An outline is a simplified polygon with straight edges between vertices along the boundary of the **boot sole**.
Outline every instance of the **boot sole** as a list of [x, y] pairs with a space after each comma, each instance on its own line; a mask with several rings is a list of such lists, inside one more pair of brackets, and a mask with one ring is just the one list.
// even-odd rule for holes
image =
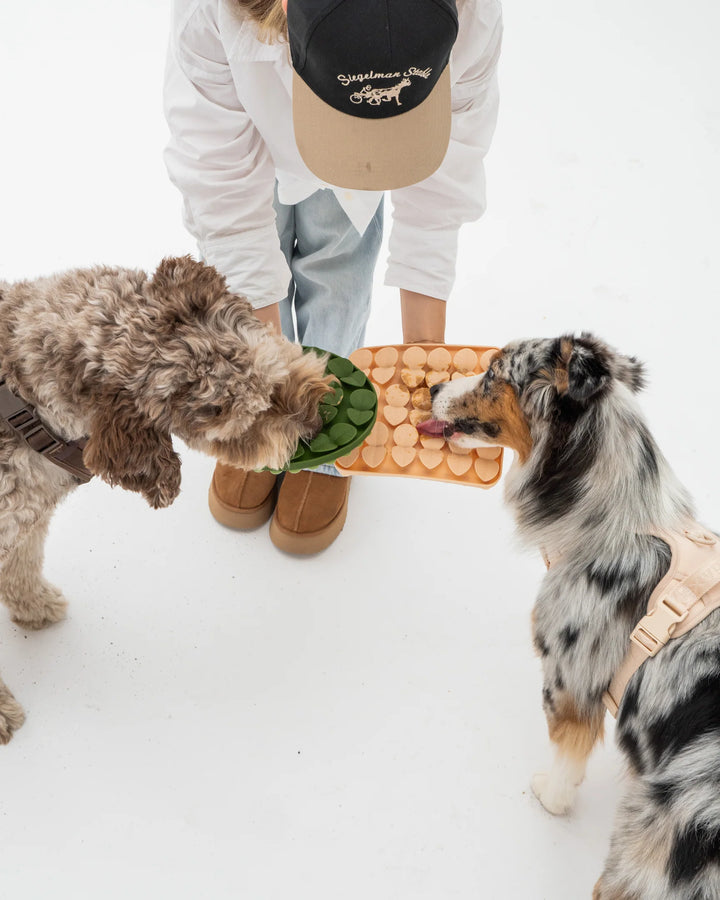
[[310, 533], [300, 533], [287, 531], [279, 525], [276, 516], [271, 520], [269, 531], [270, 539], [277, 548], [287, 553], [295, 555], [310, 555], [320, 552], [328, 547], [337, 537], [343, 529], [347, 515], [349, 492], [342, 506], [335, 518], [322, 530]]
[[224, 526], [238, 530], [248, 531], [257, 529], [268, 521], [273, 513], [277, 497], [277, 486], [275, 486], [264, 503], [259, 506], [246, 510], [231, 506], [220, 499], [216, 492], [213, 479], [209, 488], [208, 503], [211, 514], [218, 522]]

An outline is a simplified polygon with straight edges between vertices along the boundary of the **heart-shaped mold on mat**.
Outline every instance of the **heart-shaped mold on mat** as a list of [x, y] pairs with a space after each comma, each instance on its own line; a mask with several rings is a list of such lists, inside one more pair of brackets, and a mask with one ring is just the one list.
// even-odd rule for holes
[[363, 425], [370, 421], [370, 419], [374, 417], [375, 413], [373, 410], [366, 410], [350, 408], [347, 411], [348, 418], [354, 425], [359, 426]]

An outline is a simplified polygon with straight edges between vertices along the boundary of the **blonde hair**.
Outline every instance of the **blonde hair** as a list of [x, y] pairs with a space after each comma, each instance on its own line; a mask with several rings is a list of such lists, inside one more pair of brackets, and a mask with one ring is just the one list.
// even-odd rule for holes
[[283, 40], [287, 41], [287, 22], [285, 13], [282, 6], [282, 0], [236, 0], [238, 5], [256, 25], [259, 40], [265, 43], [272, 43]]

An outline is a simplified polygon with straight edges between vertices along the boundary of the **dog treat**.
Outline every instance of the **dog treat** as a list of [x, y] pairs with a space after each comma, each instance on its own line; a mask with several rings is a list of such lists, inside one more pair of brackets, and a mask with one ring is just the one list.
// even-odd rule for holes
[[432, 402], [429, 388], [425, 387], [424, 388], [420, 388], [414, 391], [411, 396], [412, 404], [416, 409], [430, 411]]
[[[378, 398], [374, 386], [362, 369], [350, 360], [330, 353], [326, 373], [334, 378], [329, 391], [319, 406], [319, 413], [323, 423], [321, 431], [310, 441], [301, 441], [289, 464], [282, 470], [270, 470], [277, 473], [281, 471], [297, 472], [303, 469], [314, 468], [324, 463], [333, 463], [340, 455], [346, 456], [355, 449], [360, 456], [360, 445], [367, 439], [368, 444], [373, 440], [378, 450], [388, 440], [389, 432], [386, 426], [376, 421], [378, 412]], [[372, 353], [360, 354], [360, 359], [370, 367], [373, 361]], [[318, 348], [305, 347], [306, 352], [326, 353]], [[382, 461], [377, 454], [371, 455], [370, 459], [377, 459], [376, 466]], [[397, 358], [397, 351], [395, 355], [385, 354], [385, 359]], [[388, 380], [395, 372], [394, 368], [389, 368]], [[374, 431], [380, 424], [385, 431]]]
[[400, 371], [401, 379], [408, 388], [413, 389], [420, 387], [425, 381], [425, 371], [421, 368], [405, 368]]
[[335, 460], [336, 467], [344, 474], [404, 475], [488, 488], [500, 479], [504, 451], [500, 447], [462, 448], [449, 444], [442, 435], [427, 435], [418, 433], [416, 425], [432, 417], [430, 387], [436, 384], [481, 373], [497, 351], [493, 348], [422, 344], [362, 348], [351, 354], [350, 361], [367, 373], [378, 394], [378, 414], [376, 423], [368, 433], [361, 446]]
[[450, 380], [450, 375], [447, 370], [437, 371], [432, 370], [427, 373], [426, 381], [428, 388], [431, 388], [437, 384], [446, 382]]

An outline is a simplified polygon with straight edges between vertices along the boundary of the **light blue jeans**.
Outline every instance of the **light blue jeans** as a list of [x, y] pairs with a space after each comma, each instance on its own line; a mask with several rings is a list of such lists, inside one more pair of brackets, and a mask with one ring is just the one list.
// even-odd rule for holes
[[[295, 205], [282, 205], [275, 194], [276, 220], [281, 246], [292, 274], [287, 296], [279, 304], [283, 334], [289, 339], [307, 346], [315, 346], [345, 357], [363, 344], [370, 309], [374, 271], [382, 239], [383, 219], [383, 205], [382, 201], [363, 236], [357, 232], [331, 190], [322, 189]], [[335, 475], [339, 474], [333, 465], [321, 465], [317, 471]]]

